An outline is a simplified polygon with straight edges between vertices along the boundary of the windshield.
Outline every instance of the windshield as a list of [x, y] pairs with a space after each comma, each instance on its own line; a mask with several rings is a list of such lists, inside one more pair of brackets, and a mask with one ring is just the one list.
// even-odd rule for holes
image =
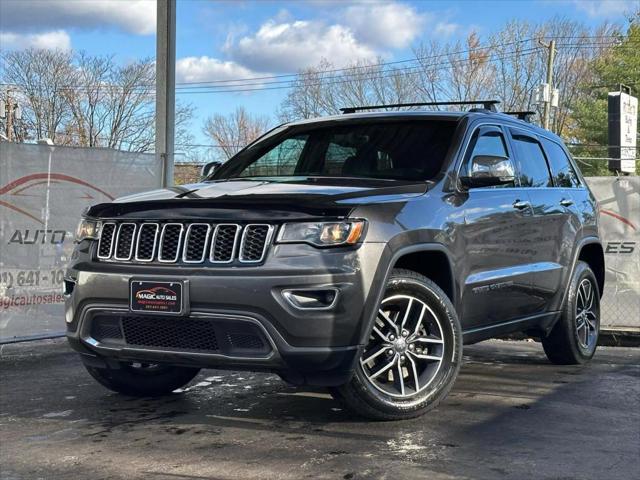
[[423, 121], [366, 123], [324, 126], [295, 126], [285, 129], [283, 133], [256, 143], [230, 160], [216, 172], [212, 180], [264, 177], [356, 177], [404, 180], [427, 180], [433, 178], [440, 171], [452, 140], [457, 122], [439, 119]]

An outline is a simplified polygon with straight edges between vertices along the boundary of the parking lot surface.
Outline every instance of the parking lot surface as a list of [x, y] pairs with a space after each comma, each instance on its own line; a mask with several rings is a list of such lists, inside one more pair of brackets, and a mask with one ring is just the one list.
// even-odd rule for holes
[[479, 479], [632, 479], [640, 472], [640, 348], [600, 348], [589, 366], [553, 366], [547, 362], [539, 343], [491, 341], [465, 348], [465, 364], [449, 397], [427, 416], [409, 421], [376, 423], [359, 419], [346, 412], [323, 391], [291, 388], [274, 375], [206, 370], [184, 392], [160, 399], [126, 397], [107, 391], [92, 380], [63, 340], [6, 345], [0, 351], [0, 479], [158, 479], [162, 480], [295, 479]]

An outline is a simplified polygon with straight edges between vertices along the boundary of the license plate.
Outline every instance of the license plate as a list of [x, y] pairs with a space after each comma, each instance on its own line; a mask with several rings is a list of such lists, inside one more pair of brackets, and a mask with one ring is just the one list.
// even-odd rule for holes
[[178, 315], [183, 313], [184, 308], [183, 299], [183, 282], [168, 282], [132, 280], [130, 283], [130, 310], [134, 312], [155, 313], [174, 314]]

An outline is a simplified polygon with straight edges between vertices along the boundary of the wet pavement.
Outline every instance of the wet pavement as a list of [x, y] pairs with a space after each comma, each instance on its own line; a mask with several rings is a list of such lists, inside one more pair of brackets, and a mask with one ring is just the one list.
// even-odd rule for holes
[[550, 366], [538, 343], [491, 341], [465, 348], [465, 364], [449, 397], [427, 416], [409, 421], [376, 423], [352, 417], [323, 391], [289, 387], [275, 375], [204, 370], [184, 392], [160, 399], [136, 399], [109, 392], [92, 380], [63, 340], [0, 346], [0, 479], [158, 479], [162, 480], [299, 479], [480, 479], [632, 479], [640, 473], [640, 348], [600, 348], [589, 366]]

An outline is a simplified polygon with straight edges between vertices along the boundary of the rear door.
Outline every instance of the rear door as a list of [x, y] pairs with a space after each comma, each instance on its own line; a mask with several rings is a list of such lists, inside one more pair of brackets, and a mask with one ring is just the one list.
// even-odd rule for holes
[[[531, 301], [528, 275], [530, 223], [534, 217], [526, 190], [521, 189], [517, 183], [493, 187], [471, 188], [460, 197], [464, 214], [464, 224], [461, 228], [462, 259], [459, 263], [464, 284], [462, 288], [462, 314], [463, 328], [467, 330], [512, 320], [526, 315], [530, 310]], [[478, 155], [492, 155], [508, 157], [512, 162], [513, 155], [501, 125], [483, 125], [473, 130], [461, 166], [462, 176], [472, 157]]]
[[556, 187], [550, 169], [548, 159], [539, 137], [526, 130], [510, 128], [510, 139], [518, 166], [520, 185], [527, 191], [533, 211], [533, 220], [530, 224], [529, 249], [530, 257], [528, 278], [531, 284], [531, 297], [530, 314], [536, 314], [551, 310], [552, 299], [558, 294], [563, 274], [571, 260], [571, 249], [575, 235], [574, 227], [575, 221], [573, 199], [568, 189]]
[[[552, 176], [553, 187], [557, 193], [555, 197], [560, 197], [559, 203], [568, 217], [568, 221], [564, 224], [562, 233], [563, 239], [559, 247], [559, 262], [566, 274], [570, 268], [573, 256], [573, 246], [585, 219], [581, 218], [583, 214], [595, 215], [591, 206], [589, 193], [582, 183], [565, 149], [559, 143], [541, 136], [541, 142], [544, 148]], [[556, 295], [549, 295], [546, 299], [550, 309], [559, 309], [565, 289], [559, 288]]]

